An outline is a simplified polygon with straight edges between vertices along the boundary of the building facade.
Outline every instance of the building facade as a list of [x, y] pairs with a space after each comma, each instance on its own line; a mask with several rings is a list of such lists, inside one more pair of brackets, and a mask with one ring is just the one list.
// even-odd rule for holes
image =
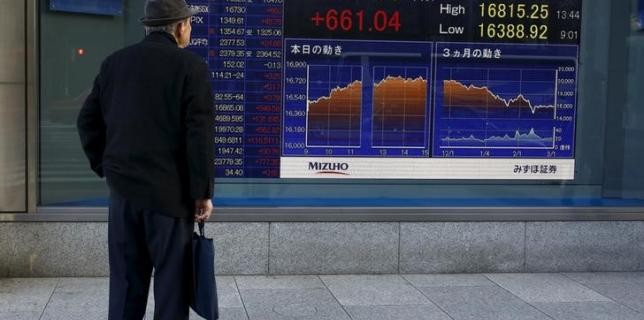
[[[191, 48], [210, 62], [215, 90], [218, 130], [212, 138], [217, 147], [215, 213], [209, 226], [217, 247], [217, 272], [224, 274], [278, 274], [615, 271], [644, 271], [644, 116], [644, 42], [638, 1], [577, 0], [568, 2], [528, 1], [511, 6], [473, 0], [462, 5], [386, 3], [381, 10], [360, 10], [368, 1], [356, 1], [348, 10], [335, 2], [320, 8], [315, 0], [306, 9], [287, 0], [253, 5], [236, 2], [187, 1], [198, 9]], [[143, 39], [142, 2], [130, 0], [81, 5], [59, 0], [4, 1], [0, 5], [0, 262], [0, 276], [94, 276], [107, 274], [107, 187], [89, 170], [78, 140], [74, 121], [102, 61], [110, 52]], [[395, 98], [395, 87], [416, 94], [417, 99]], [[503, 110], [490, 111], [491, 106], [517, 109], [509, 121]], [[485, 117], [473, 109], [477, 101], [485, 101]], [[393, 111], [398, 100], [409, 103], [401, 114]], [[340, 97], [344, 93], [359, 92], [361, 99]], [[481, 62], [485, 51], [498, 60]], [[469, 107], [461, 110], [453, 100], [461, 101]], [[260, 91], [262, 101], [251, 100]], [[397, 121], [405, 122], [399, 134]], [[344, 123], [339, 130], [330, 123]], [[478, 60], [466, 60], [466, 52]]]

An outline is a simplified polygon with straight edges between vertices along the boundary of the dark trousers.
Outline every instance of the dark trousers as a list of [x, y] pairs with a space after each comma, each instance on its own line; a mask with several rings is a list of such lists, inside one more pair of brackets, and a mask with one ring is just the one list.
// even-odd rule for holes
[[175, 320], [188, 319], [191, 276], [191, 241], [194, 225], [193, 220], [169, 217], [149, 210], [136, 209], [130, 201], [117, 193], [112, 192], [110, 200], [108, 237], [110, 273], [109, 308], [109, 320], [142, 319], [145, 314], [151, 275], [154, 268], [154, 292], [155, 302], [154, 319], [170, 319]]

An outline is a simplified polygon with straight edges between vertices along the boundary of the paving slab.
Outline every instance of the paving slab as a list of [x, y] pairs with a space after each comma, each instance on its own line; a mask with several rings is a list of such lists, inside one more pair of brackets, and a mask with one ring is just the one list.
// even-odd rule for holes
[[640, 320], [644, 319], [644, 314], [635, 311], [625, 306], [612, 302], [570, 302], [566, 303], [534, 303], [535, 307], [557, 320]]
[[328, 290], [320, 288], [314, 288], [312, 289], [278, 290], [240, 290], [245, 307], [250, 320], [274, 320], [293, 319], [316, 320], [350, 320], [350, 318], [334, 298]]
[[427, 304], [423, 305], [388, 306], [346, 306], [345, 308], [353, 320], [408, 320], [412, 319], [417, 320], [451, 320], [450, 317], [436, 306], [432, 304]]
[[642, 313], [644, 313], [644, 284], [640, 283], [615, 283], [611, 284], [588, 284], [589, 287], [603, 295], [618, 303], [629, 307]]
[[464, 286], [495, 286], [496, 284], [483, 275], [479, 274], [410, 274], [408, 275], [402, 275], [402, 277], [409, 281], [414, 287], [441, 287]]
[[610, 299], [560, 274], [487, 274], [486, 276], [495, 283], [527, 302], [608, 302]]
[[[219, 320], [248, 320], [245, 310], [242, 308], [219, 308]], [[189, 320], [203, 320], [204, 318], [198, 315], [192, 310], [190, 310]], [[153, 320], [153, 314], [151, 314], [145, 319]]]
[[483, 286], [481, 287], [444, 287], [420, 288], [421, 291], [433, 302], [449, 315], [453, 320], [553, 320], [540, 311], [514, 296], [505, 290], [497, 286]]
[[59, 280], [54, 278], [12, 278], [10, 279], [0, 279], [0, 312], [10, 313], [33, 312], [42, 312], [54, 291]]
[[240, 290], [257, 289], [255, 290], [266, 289], [296, 289], [319, 288], [326, 288], [318, 276], [308, 276], [304, 275], [302, 276], [236, 276], [237, 285]]
[[420, 292], [399, 275], [341, 275], [339, 276], [321, 276], [322, 281], [326, 284], [329, 289], [342, 305], [360, 305], [364, 306], [383, 305], [408, 305], [431, 304]]
[[216, 279], [219, 308], [243, 308], [243, 306], [239, 292], [237, 286], [235, 278], [232, 276], [217, 276]]
[[0, 312], [0, 319], [7, 320], [39, 320], [42, 313], [43, 312]]
[[51, 309], [96, 309], [107, 310], [109, 301], [109, 280], [105, 278], [61, 278], [48, 303], [47, 307]]
[[[234, 276], [216, 276], [217, 291], [220, 314], [220, 320], [227, 319], [247, 319], [235, 280]], [[148, 304], [146, 308], [146, 319], [153, 319], [155, 303], [153, 293], [154, 287], [151, 283], [150, 293], [148, 297]], [[191, 310], [190, 311], [190, 319], [203, 319]], [[241, 314], [239, 310], [243, 311]]]
[[77, 320], [100, 319], [107, 319], [108, 310], [107, 307], [103, 308], [66, 308], [59, 306], [48, 306], [44, 311], [41, 320]]

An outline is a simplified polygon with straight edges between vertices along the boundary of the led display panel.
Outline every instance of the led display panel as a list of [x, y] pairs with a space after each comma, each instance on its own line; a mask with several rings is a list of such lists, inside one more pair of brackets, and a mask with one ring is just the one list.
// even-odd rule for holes
[[214, 136], [217, 177], [234, 178], [472, 179], [574, 180], [578, 61], [581, 26], [581, 0], [462, 1], [450, 0], [194, 0], [188, 2], [200, 13], [193, 18], [193, 37], [190, 48], [208, 61], [214, 90], [216, 121]]

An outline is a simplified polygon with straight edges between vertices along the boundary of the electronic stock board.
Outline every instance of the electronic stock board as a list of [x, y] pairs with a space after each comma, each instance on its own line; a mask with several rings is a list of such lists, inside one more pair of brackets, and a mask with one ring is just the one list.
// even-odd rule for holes
[[462, 0], [194, 0], [188, 2], [200, 13], [193, 17], [193, 35], [190, 48], [208, 61], [214, 93], [216, 121], [214, 133], [216, 177], [241, 178], [358, 178], [381, 179], [529, 179], [574, 180], [575, 125], [577, 106], [577, 81], [581, 18], [581, 0]]

